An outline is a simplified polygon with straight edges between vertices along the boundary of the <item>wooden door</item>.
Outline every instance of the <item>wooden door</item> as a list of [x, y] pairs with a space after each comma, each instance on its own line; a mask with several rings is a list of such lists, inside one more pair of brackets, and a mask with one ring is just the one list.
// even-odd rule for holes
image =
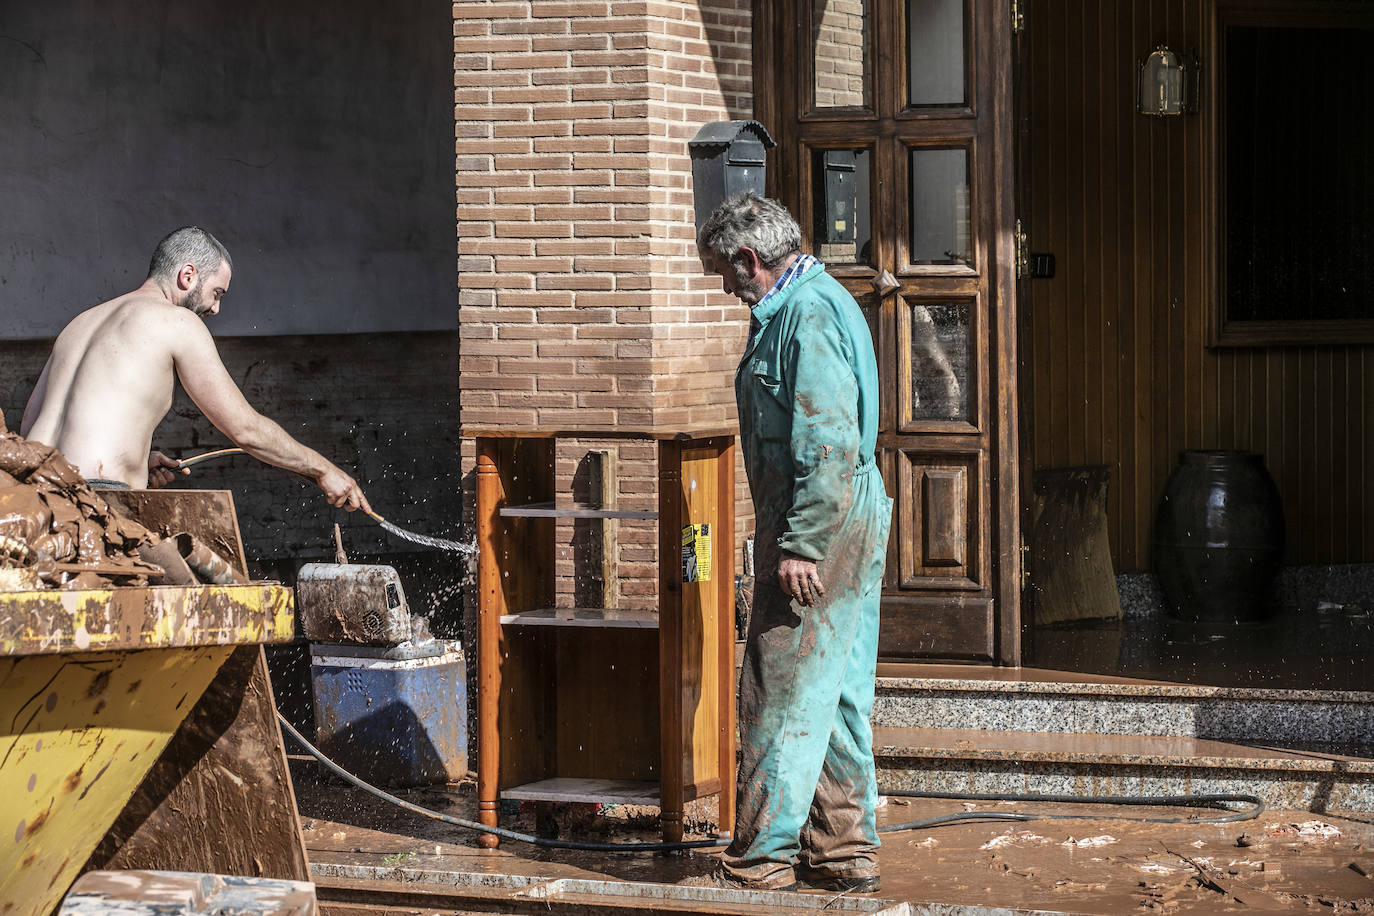
[[768, 174], [770, 192], [786, 202], [801, 224], [806, 244], [849, 289], [868, 316], [879, 358], [883, 394], [878, 458], [896, 507], [885, 582], [880, 654], [885, 658], [1019, 662], [1019, 550], [1016, 458], [1015, 335], [1011, 82], [1012, 12], [1011, 0], [782, 0], [755, 6], [755, 98], [757, 115], [780, 143]]

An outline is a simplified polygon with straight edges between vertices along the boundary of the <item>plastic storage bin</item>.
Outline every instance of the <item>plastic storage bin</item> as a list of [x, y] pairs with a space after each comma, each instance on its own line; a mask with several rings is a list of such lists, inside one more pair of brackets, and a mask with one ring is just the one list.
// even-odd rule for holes
[[467, 697], [464, 653], [457, 641], [434, 640], [427, 646], [404, 646], [388, 649], [350, 645], [311, 644], [311, 667], [317, 747], [340, 766], [374, 785], [415, 786], [458, 781], [468, 772]]

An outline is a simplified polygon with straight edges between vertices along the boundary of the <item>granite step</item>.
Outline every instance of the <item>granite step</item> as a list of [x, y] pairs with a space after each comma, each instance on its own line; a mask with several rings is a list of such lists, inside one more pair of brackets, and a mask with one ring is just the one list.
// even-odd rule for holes
[[874, 746], [879, 791], [1098, 795], [1163, 795], [1241, 793], [1259, 796], [1269, 807], [1313, 811], [1374, 812], [1374, 761], [1367, 748], [1330, 746], [1299, 748], [1183, 737], [971, 729], [875, 727]]
[[1030, 669], [940, 665], [879, 665], [872, 722], [875, 727], [946, 728], [1204, 739], [1227, 742], [1260, 742], [1271, 745], [1374, 745], [1374, 692], [1214, 687]]

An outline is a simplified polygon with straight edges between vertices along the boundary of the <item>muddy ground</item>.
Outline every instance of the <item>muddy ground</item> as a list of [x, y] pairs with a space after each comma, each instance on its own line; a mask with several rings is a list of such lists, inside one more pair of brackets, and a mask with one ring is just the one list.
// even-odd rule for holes
[[[1268, 811], [1251, 821], [1223, 824], [1130, 822], [1120, 817], [1180, 818], [1217, 816], [1215, 810], [961, 802], [942, 800], [888, 798], [880, 813], [880, 827], [964, 811], [1092, 815], [1085, 820], [971, 821], [885, 835], [882, 851], [883, 897], [924, 903], [973, 904], [1080, 914], [1149, 913], [1260, 913], [1311, 912], [1374, 913], [1374, 815]], [[508, 840], [491, 852], [476, 846], [475, 834], [399, 809], [340, 782], [321, 777], [312, 763], [293, 757], [292, 766], [304, 834], [311, 862], [338, 863], [674, 883], [713, 868], [710, 850], [663, 855], [547, 850]], [[606, 842], [657, 841], [656, 810], [618, 806], [599, 812], [590, 805], [562, 805], [555, 813], [561, 837]], [[466, 782], [449, 786], [395, 791], [409, 802], [476, 821], [475, 785]], [[687, 822], [694, 839], [715, 828], [713, 799], [693, 804]], [[507, 806], [500, 826], [531, 833], [536, 830], [534, 805]]]

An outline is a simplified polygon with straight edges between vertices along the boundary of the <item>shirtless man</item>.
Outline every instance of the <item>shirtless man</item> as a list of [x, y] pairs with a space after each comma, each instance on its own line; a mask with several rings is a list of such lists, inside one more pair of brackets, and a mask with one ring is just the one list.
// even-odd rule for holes
[[177, 462], [150, 448], [153, 432], [172, 404], [176, 379], [213, 425], [254, 458], [313, 479], [332, 506], [372, 511], [359, 486], [349, 475], [253, 409], [223, 365], [203, 316], [217, 313], [231, 280], [232, 261], [222, 244], [202, 228], [188, 227], [171, 232], [156, 248], [146, 281], [138, 289], [80, 313], [60, 334], [25, 409], [20, 434], [56, 448], [89, 479], [103, 486], [156, 487], [172, 481]]

